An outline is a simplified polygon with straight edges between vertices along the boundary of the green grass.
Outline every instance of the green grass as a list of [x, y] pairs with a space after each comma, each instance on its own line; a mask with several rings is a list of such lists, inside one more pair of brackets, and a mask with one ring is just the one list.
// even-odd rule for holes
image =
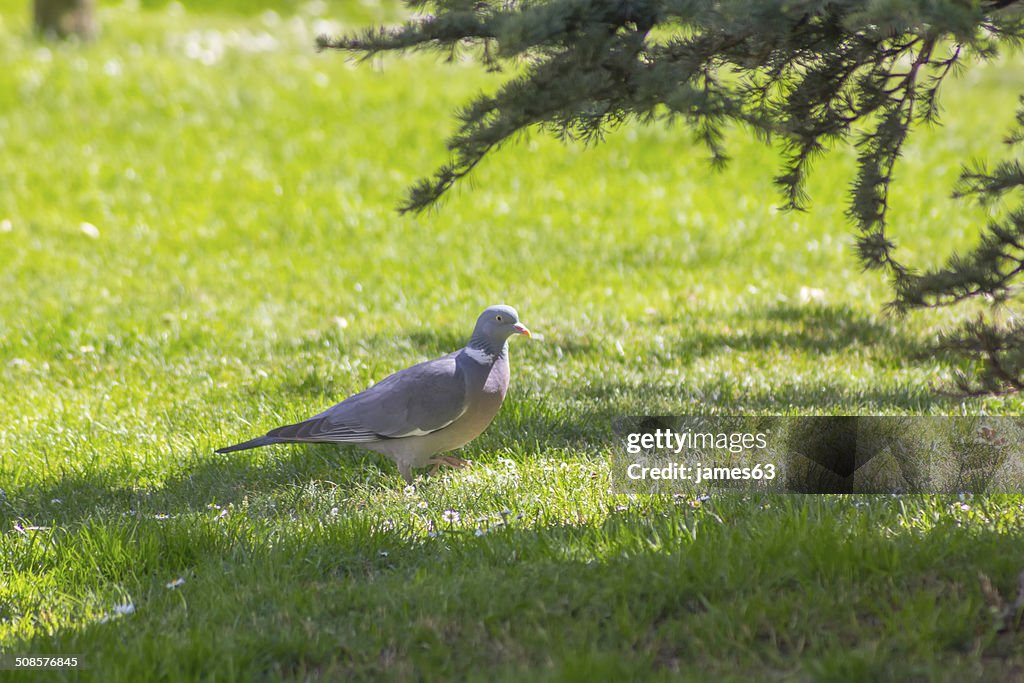
[[[852, 157], [845, 151], [819, 164], [810, 213], [781, 213], [770, 181], [778, 157], [738, 131], [730, 140], [734, 163], [715, 174], [682, 127], [626, 127], [592, 150], [531, 137], [501, 151], [435, 213], [404, 218], [393, 211], [407, 185], [442, 161], [453, 108], [503, 77], [427, 56], [362, 63], [312, 51], [316, 5], [225, 3], [199, 13], [173, 5], [103, 6], [103, 38], [92, 46], [40, 45], [27, 36], [27, 2], [2, 0], [0, 10], [0, 371], [0, 652], [82, 654], [92, 680], [416, 679], [589, 680], [678, 677], [695, 680], [1006, 680], [1024, 672], [1020, 635], [1001, 632], [979, 574], [1012, 603], [1024, 559], [1022, 499], [891, 498], [749, 497], [717, 494], [707, 501], [611, 495], [606, 445], [611, 416], [640, 413], [1020, 414], [1021, 397], [964, 399], [945, 393], [956, 365], [926, 347], [951, 318], [949, 310], [894, 320], [881, 313], [889, 292], [883, 278], [857, 267], [843, 210]], [[510, 302], [544, 339], [512, 344], [513, 387], [497, 422], [465, 451], [475, 468], [423, 479], [407, 491], [391, 463], [356, 450], [289, 446], [219, 457], [212, 450], [307, 416], [401, 367], [461, 346], [480, 308]], [[1015, 60], [972, 69], [946, 92], [947, 126], [918, 133], [899, 171], [894, 223], [908, 261], [926, 266], [969, 241], [981, 213], [946, 198], [961, 160], [998, 154], [1024, 75]], [[399, 17], [394, 6], [338, 2], [324, 9], [346, 27]], [[820, 301], [802, 302], [801, 288], [822, 289]]]

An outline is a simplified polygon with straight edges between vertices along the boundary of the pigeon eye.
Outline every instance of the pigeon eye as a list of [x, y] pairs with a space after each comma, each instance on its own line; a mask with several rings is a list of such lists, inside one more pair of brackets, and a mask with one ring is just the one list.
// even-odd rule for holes
[[500, 314], [496, 316], [496, 321], [501, 322], [504, 320]]

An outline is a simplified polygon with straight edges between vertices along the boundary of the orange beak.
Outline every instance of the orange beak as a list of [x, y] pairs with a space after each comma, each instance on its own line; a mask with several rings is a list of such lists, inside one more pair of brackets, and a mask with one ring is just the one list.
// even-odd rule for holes
[[529, 337], [533, 336], [530, 331], [526, 326], [521, 323], [517, 323], [513, 326], [517, 333]]

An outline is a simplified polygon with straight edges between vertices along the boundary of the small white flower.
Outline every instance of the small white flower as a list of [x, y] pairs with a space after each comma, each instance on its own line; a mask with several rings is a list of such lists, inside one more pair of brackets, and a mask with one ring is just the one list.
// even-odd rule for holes
[[800, 288], [799, 295], [799, 300], [801, 304], [820, 303], [824, 302], [826, 297], [824, 290], [817, 288], [803, 286]]
[[183, 577], [179, 577], [174, 580], [166, 584], [166, 589], [175, 589], [185, 584], [185, 580]]
[[421, 509], [425, 509], [429, 506], [428, 505], [426, 501], [422, 501], [417, 504], [418, 509], [419, 508]]
[[386, 551], [379, 551], [379, 553], [378, 553], [380, 557], [384, 558], [388, 557], [389, 553]]
[[13, 229], [13, 223], [10, 218], [6, 218], [0, 221], [0, 232], [11, 232]]
[[337, 516], [339, 512], [339, 508], [337, 507], [332, 507], [330, 511], [330, 515], [333, 516]]
[[93, 239], [99, 238], [100, 232], [98, 228], [94, 225], [88, 222], [82, 222], [79, 227], [82, 233], [87, 236]]
[[275, 11], [268, 9], [263, 12], [260, 16], [260, 20], [265, 26], [272, 27], [276, 26], [280, 23], [281, 19], [280, 15]]
[[119, 604], [114, 606], [113, 610], [115, 614], [120, 615], [128, 615], [134, 613], [135, 609], [134, 604], [130, 603], [125, 603], [123, 604]]
[[446, 509], [443, 513], [442, 517], [443, 521], [450, 523], [458, 522], [460, 519], [460, 515], [456, 510], [450, 509]]
[[404, 488], [404, 494], [407, 496], [416, 496], [416, 489], [414, 485], [409, 485]]

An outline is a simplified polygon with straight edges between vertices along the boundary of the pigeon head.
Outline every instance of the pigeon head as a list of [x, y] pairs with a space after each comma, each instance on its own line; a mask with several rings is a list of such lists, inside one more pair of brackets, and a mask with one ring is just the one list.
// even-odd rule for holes
[[496, 305], [487, 308], [478, 318], [471, 340], [470, 345], [492, 352], [499, 352], [503, 349], [508, 338], [517, 334], [531, 336], [529, 329], [519, 321], [519, 316], [515, 309], [506, 305]]

